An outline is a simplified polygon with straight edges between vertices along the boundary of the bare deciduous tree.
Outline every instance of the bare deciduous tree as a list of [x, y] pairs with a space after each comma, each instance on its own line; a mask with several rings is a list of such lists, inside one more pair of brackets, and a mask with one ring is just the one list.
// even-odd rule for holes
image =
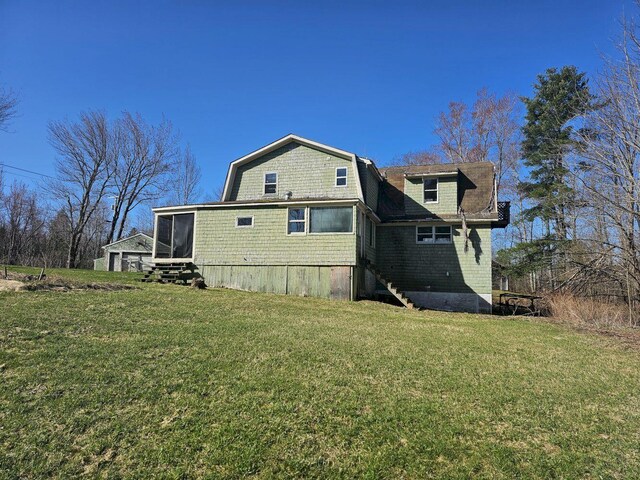
[[36, 194], [30, 191], [24, 183], [13, 182], [7, 195], [0, 196], [1, 204], [0, 219], [2, 233], [0, 240], [0, 251], [5, 262], [9, 264], [28, 264], [38, 255], [39, 245], [38, 239], [43, 233], [45, 222], [44, 215], [38, 203]]
[[0, 88], [0, 131], [6, 131], [9, 123], [11, 119], [15, 117], [17, 110], [18, 99], [15, 93], [10, 90]]
[[400, 156], [398, 160], [398, 163], [409, 165], [425, 165], [438, 164], [444, 162], [441, 156], [436, 152], [432, 150], [424, 150], [422, 151], [415, 151], [406, 153]]
[[517, 97], [509, 92], [500, 98], [483, 87], [477, 94], [477, 98], [472, 107], [460, 102], [450, 102], [448, 112], [440, 112], [434, 132], [440, 141], [437, 147], [449, 162], [456, 163], [491, 161], [496, 165], [496, 179], [499, 187], [503, 187], [503, 182], [510, 182], [509, 187], [515, 188], [516, 169], [520, 154], [521, 133], [520, 128], [520, 105]]
[[177, 162], [176, 167], [175, 178], [173, 182], [173, 187], [175, 192], [172, 198], [176, 204], [189, 204], [197, 202], [203, 194], [199, 186], [201, 178], [201, 170], [193, 154], [189, 145], [187, 145], [186, 149]]
[[101, 205], [109, 190], [113, 167], [117, 157], [117, 143], [114, 139], [112, 130], [104, 112], [90, 111], [81, 114], [78, 122], [62, 121], [49, 122], [49, 139], [58, 156], [54, 164], [58, 179], [47, 186], [54, 199], [62, 202], [62, 209], [68, 225], [67, 257], [66, 268], [76, 268], [79, 264], [79, 253], [84, 240], [85, 229]]
[[124, 111], [123, 118], [117, 123], [114, 144], [118, 153], [116, 161], [110, 163], [110, 174], [112, 178], [112, 190], [114, 197], [113, 211], [110, 228], [107, 237], [107, 243], [122, 237], [130, 214], [137, 206], [160, 198], [167, 192], [168, 186], [166, 181], [173, 169], [177, 151], [177, 139], [170, 122], [164, 120], [157, 126], [148, 124], [139, 114], [134, 115]]
[[611, 259], [606, 264], [596, 263], [602, 267], [600, 273], [615, 277], [628, 302], [630, 321], [637, 321], [637, 311], [640, 300], [640, 122], [640, 40], [635, 23], [628, 21], [623, 24], [623, 35], [619, 46], [620, 58], [608, 61], [605, 69], [596, 82], [599, 107], [586, 115], [584, 119], [584, 127], [578, 132], [576, 140], [582, 146], [572, 172], [575, 179], [582, 187], [584, 203], [594, 221], [583, 239], [590, 245], [589, 252]]

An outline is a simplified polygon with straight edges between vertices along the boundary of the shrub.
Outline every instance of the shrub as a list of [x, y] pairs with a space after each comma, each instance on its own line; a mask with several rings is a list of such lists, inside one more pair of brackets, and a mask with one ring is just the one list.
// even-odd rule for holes
[[635, 324], [629, 317], [629, 310], [627, 305], [622, 303], [611, 300], [596, 300], [588, 298], [580, 297], [565, 293], [558, 293], [549, 296], [546, 301], [549, 314], [555, 319], [577, 325], [585, 325], [597, 327], [629, 326]]

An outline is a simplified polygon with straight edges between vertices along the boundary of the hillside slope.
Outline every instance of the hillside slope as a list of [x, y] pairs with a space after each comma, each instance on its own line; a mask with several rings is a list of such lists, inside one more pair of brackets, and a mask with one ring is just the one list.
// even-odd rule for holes
[[[606, 339], [539, 322], [484, 316], [411, 311], [372, 302], [349, 303], [223, 290], [198, 291], [175, 285], [140, 285], [137, 290], [0, 292], [0, 477], [67, 477], [81, 474], [114, 476], [223, 477], [421, 478], [440, 477], [514, 478], [640, 477], [640, 354], [620, 348]], [[87, 281], [91, 273], [72, 272], [70, 276]], [[109, 281], [109, 274], [101, 273], [97, 281]], [[113, 281], [132, 281], [122, 274]]]

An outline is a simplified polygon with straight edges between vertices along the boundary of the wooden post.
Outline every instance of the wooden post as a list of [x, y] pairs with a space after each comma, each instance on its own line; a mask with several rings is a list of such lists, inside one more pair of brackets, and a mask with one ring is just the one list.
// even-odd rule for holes
[[4, 279], [7, 279], [8, 278], [7, 267], [8, 266], [4, 265]]

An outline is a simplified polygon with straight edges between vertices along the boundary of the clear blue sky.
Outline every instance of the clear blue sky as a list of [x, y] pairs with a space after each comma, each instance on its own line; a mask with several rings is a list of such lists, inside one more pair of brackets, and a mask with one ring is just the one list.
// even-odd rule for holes
[[510, 91], [529, 96], [537, 74], [552, 66], [572, 64], [592, 75], [601, 65], [600, 54], [611, 51], [611, 38], [617, 34], [620, 15], [635, 13], [633, 3], [625, 0], [465, 1], [382, 2], [372, 1], [211, 2], [207, 1], [154, 2], [18, 1], [0, 0], [0, 84], [18, 91], [22, 101], [11, 133], [0, 132], [0, 162], [51, 174], [53, 154], [47, 140], [47, 122], [53, 119], [74, 118], [84, 109], [103, 109], [112, 117], [124, 110], [138, 111], [149, 120], [158, 121], [163, 113], [181, 131], [183, 142], [189, 142], [203, 169], [203, 189], [211, 192], [222, 182], [229, 162], [290, 132], [376, 159], [385, 165], [402, 153], [431, 145], [434, 118], [451, 100], [472, 101], [477, 90], [484, 86], [497, 93]]

